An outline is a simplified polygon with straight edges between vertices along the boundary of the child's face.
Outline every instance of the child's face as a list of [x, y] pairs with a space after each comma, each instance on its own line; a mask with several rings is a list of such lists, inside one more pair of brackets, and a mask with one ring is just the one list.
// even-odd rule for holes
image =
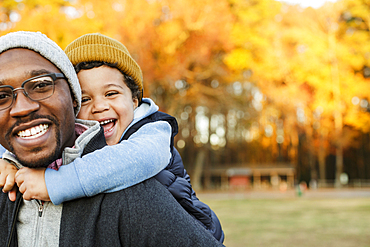
[[104, 65], [96, 68], [85, 70], [81, 70], [78, 74], [78, 78], [80, 82], [82, 91], [82, 103], [81, 109], [77, 117], [81, 119], [94, 120], [98, 121], [103, 127], [107, 145], [114, 145], [118, 143], [124, 131], [132, 121], [134, 117], [134, 110], [138, 105], [138, 99], [132, 99], [132, 94], [130, 90], [124, 82], [124, 77], [118, 69], [112, 68]]

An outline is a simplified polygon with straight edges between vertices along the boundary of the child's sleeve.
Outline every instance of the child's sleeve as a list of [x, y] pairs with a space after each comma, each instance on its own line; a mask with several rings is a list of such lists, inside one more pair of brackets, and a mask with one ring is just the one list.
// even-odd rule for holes
[[4, 154], [6, 150], [1, 144], [0, 147], [0, 156], [1, 158], [3, 154]]
[[171, 137], [171, 127], [167, 121], [159, 121], [146, 124], [133, 133], [128, 140], [124, 140], [116, 145], [108, 146], [76, 159], [70, 164], [61, 166], [58, 171], [51, 169], [46, 169], [45, 174], [45, 180], [50, 199], [56, 205], [66, 201], [88, 196], [93, 196], [100, 193], [106, 193], [118, 191], [136, 184], [156, 175], [167, 166], [171, 157], [170, 147]]

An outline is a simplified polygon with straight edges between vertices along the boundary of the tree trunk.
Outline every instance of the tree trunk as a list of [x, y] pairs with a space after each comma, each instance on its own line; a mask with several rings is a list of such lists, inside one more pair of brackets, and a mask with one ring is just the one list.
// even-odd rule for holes
[[313, 129], [311, 125], [310, 125], [306, 128], [307, 138], [307, 143], [309, 152], [308, 155], [308, 161], [310, 169], [310, 185], [314, 187], [315, 189], [317, 186], [317, 177], [318, 179], [317, 172], [315, 158], [315, 153], [313, 139]]
[[343, 148], [341, 143], [338, 143], [336, 149], [336, 165], [335, 182], [335, 186], [337, 187], [341, 187], [342, 185], [340, 181], [340, 175], [342, 174], [343, 170]]
[[343, 121], [341, 97], [340, 82], [338, 64], [336, 54], [336, 40], [335, 31], [336, 27], [334, 23], [329, 23], [329, 30], [328, 41], [330, 56], [331, 65], [332, 87], [333, 97], [334, 103], [336, 107], [334, 114], [335, 134], [336, 160], [335, 187], [341, 187], [340, 178], [341, 173], [342, 175], [343, 169], [343, 146], [341, 138], [342, 138]]
[[195, 191], [200, 190], [202, 189], [202, 185], [201, 180], [202, 177], [205, 160], [206, 155], [206, 151], [204, 148], [200, 148], [196, 156], [195, 162], [195, 166], [192, 179], [192, 187], [193, 187]]
[[323, 132], [325, 130], [321, 130], [320, 137], [320, 143], [318, 153], [319, 172], [319, 176], [320, 180], [325, 180], [326, 178], [326, 151], [324, 143], [326, 136]]

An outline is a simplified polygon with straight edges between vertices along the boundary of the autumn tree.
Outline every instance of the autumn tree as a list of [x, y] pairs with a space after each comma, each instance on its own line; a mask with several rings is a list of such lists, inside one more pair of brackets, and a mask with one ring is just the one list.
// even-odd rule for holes
[[[369, 5], [368, 0], [342, 0], [335, 3], [328, 3], [319, 9], [303, 8], [271, 0], [203, 0], [199, 1], [165, 0], [104, 0], [3, 0], [0, 4], [0, 35], [17, 30], [42, 31], [64, 48], [74, 39], [86, 33], [99, 32], [121, 41], [128, 49], [143, 71], [144, 79], [144, 96], [153, 98], [163, 111], [176, 116], [180, 128], [176, 140], [176, 146], [182, 154], [186, 167], [191, 173], [195, 187], [201, 187], [202, 176], [206, 185], [211, 185], [210, 170], [222, 167], [250, 164], [289, 162], [295, 166], [300, 180], [325, 179], [329, 177], [326, 160], [331, 155], [336, 157], [336, 173], [333, 177], [339, 186], [339, 175], [349, 169], [343, 161], [347, 150], [363, 148], [357, 159], [365, 174], [366, 163], [370, 158], [366, 156], [370, 142], [370, 116], [368, 111], [370, 66]], [[362, 178], [370, 177], [370, 166], [367, 173]]]

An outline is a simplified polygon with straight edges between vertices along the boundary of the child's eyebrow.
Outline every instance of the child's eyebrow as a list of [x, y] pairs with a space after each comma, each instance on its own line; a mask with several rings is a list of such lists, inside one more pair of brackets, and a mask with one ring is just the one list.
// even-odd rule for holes
[[118, 87], [122, 89], [124, 89], [124, 87], [118, 84], [112, 83], [108, 84], [106, 84], [105, 87], [106, 88], [114, 87]]

